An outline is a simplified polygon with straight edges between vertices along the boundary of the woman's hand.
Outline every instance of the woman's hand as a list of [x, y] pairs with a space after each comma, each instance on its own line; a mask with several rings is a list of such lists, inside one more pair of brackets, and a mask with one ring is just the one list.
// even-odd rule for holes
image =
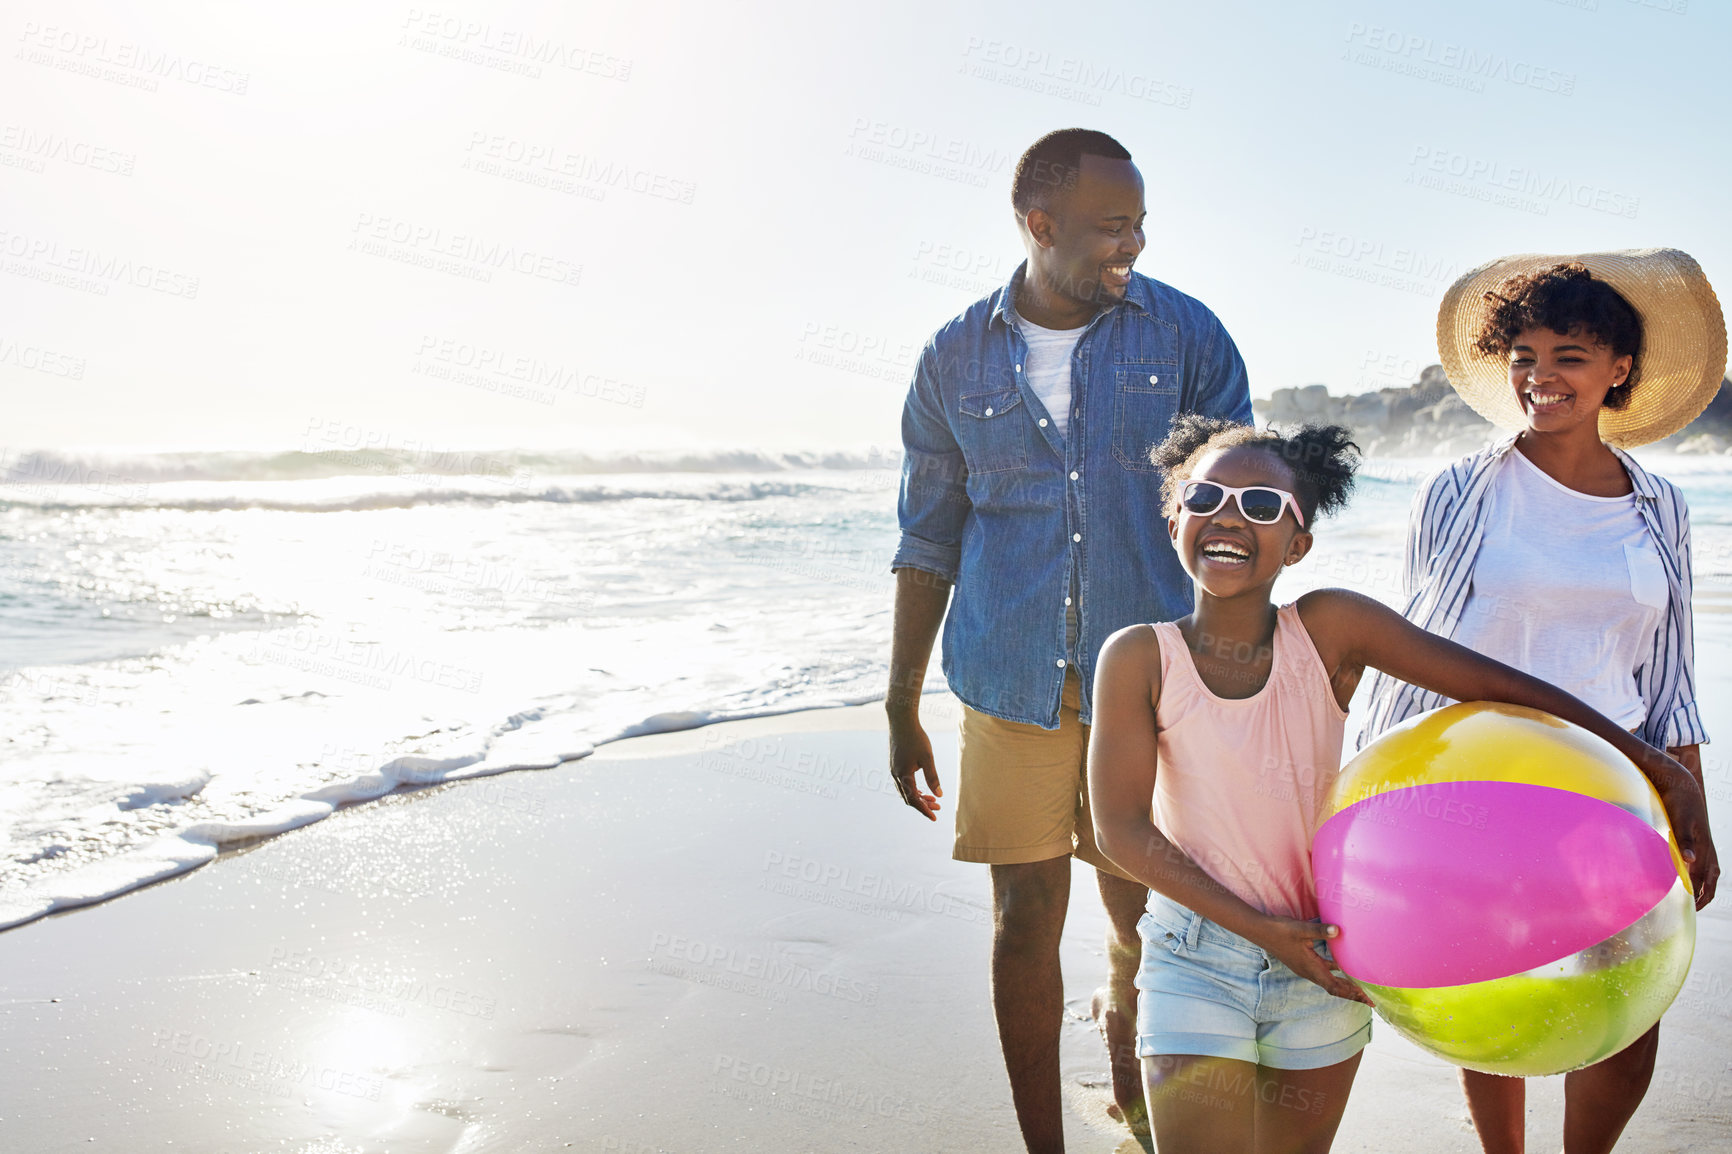
[[1311, 981], [1337, 997], [1361, 1002], [1369, 1006], [1374, 1004], [1361, 988], [1350, 979], [1330, 968], [1330, 964], [1313, 948], [1312, 942], [1332, 940], [1339, 935], [1338, 927], [1298, 919], [1270, 916], [1261, 923], [1253, 940], [1299, 975]]
[[1695, 779], [1686, 766], [1655, 749], [1649, 756], [1665, 765], [1662, 772], [1649, 772], [1650, 779], [1655, 781], [1677, 844], [1689, 870], [1697, 910], [1702, 909], [1714, 899], [1720, 870], [1710, 829], [1705, 798]]

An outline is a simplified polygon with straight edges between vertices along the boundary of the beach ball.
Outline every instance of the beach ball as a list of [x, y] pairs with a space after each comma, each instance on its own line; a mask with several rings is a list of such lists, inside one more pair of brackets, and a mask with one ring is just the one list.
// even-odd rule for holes
[[1648, 1030], [1677, 996], [1687, 974], [1696, 940], [1693, 890], [1658, 796], [1645, 776], [1609, 742], [1541, 711], [1502, 704], [1463, 702], [1421, 715], [1385, 733], [1344, 767], [1320, 815], [1311, 851], [1321, 916], [1341, 929], [1330, 947], [1339, 969], [1363, 985], [1385, 1022], [1422, 1048], [1460, 1067], [1512, 1076], [1550, 1075], [1589, 1065], [1623, 1049]]

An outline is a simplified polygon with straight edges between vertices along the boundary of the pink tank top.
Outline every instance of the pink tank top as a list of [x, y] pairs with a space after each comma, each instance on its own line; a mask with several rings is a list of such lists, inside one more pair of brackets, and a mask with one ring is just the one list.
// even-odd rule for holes
[[1253, 696], [1236, 700], [1218, 697], [1204, 685], [1178, 626], [1170, 622], [1153, 625], [1160, 645], [1162, 683], [1157, 707], [1158, 755], [1152, 817], [1162, 832], [1212, 878], [1264, 913], [1309, 919], [1319, 916], [1309, 852], [1314, 821], [1339, 771], [1346, 713], [1338, 706], [1326, 669], [1293, 604], [1278, 608], [1269, 681]]

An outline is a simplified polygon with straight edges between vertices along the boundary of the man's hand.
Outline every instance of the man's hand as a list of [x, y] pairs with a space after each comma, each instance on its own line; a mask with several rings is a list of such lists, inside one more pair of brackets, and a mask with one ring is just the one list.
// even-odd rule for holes
[[[924, 814], [929, 820], [936, 821], [942, 790], [936, 770], [930, 742], [915, 713], [891, 718], [889, 732], [890, 768], [899, 793], [906, 804]], [[922, 770], [929, 793], [922, 791], [915, 775]]]
[[[898, 569], [893, 621], [893, 638], [889, 685], [885, 701], [889, 724], [890, 771], [904, 802], [935, 822], [941, 794], [930, 742], [919, 721], [918, 712], [929, 656], [947, 609], [952, 583], [940, 576], [915, 568]], [[923, 793], [916, 781], [916, 772], [923, 770], [929, 793]]]

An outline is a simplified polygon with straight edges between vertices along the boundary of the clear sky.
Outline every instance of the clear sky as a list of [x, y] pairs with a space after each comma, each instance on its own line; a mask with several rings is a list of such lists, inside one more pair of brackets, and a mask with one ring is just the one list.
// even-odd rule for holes
[[1319, 380], [1338, 392], [1405, 383], [1432, 359], [1435, 303], [1453, 276], [1499, 254], [1674, 245], [1693, 253], [1723, 290], [1732, 277], [1724, 56], [1732, 17], [1709, 0], [1280, 0], [1063, 4], [621, 2], [609, 4], [307, 2], [272, 4], [23, 2], [1, 18], [0, 137], [0, 445], [35, 448], [328, 447], [344, 440], [598, 449], [682, 446], [855, 447], [893, 444], [913, 353], [934, 328], [1006, 278], [1022, 255], [1007, 196], [1015, 157], [1044, 130], [1077, 125], [1107, 130], [1129, 146], [1148, 184], [1149, 244], [1137, 268], [1199, 297], [1218, 312], [1246, 355], [1255, 394]]

